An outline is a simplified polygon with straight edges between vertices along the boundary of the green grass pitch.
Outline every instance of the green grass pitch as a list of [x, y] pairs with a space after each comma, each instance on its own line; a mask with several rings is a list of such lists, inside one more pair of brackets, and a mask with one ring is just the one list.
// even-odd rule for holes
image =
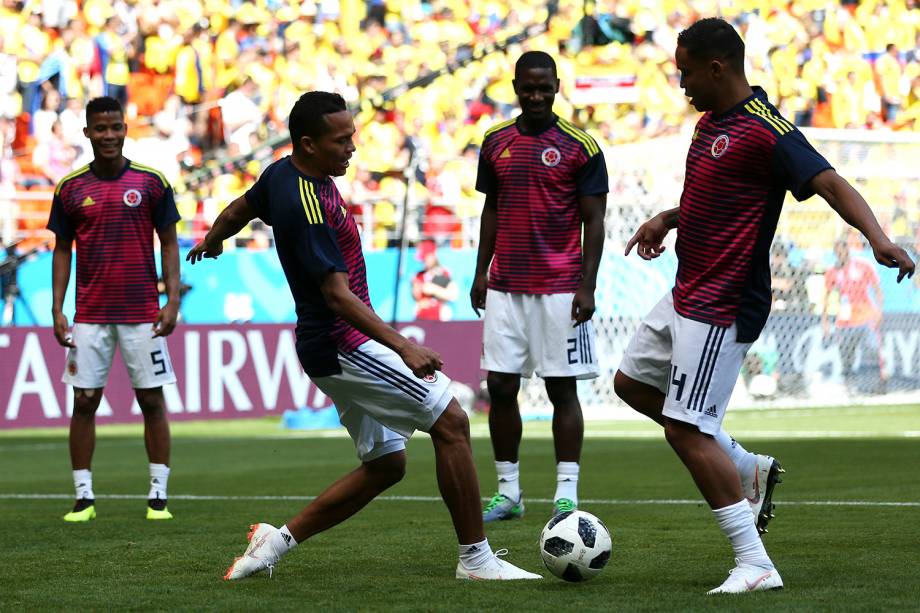
[[[96, 610], [101, 611], [321, 611], [651, 611], [891, 611], [920, 609], [920, 477], [920, 406], [732, 412], [726, 425], [749, 449], [774, 454], [788, 470], [776, 492], [777, 516], [764, 540], [786, 583], [785, 591], [709, 598], [704, 593], [721, 582], [732, 565], [731, 551], [686, 473], [655, 428], [648, 422], [588, 422], [580, 485], [581, 508], [600, 516], [611, 529], [614, 545], [610, 564], [600, 576], [585, 584], [567, 584], [547, 574], [540, 560], [536, 542], [550, 511], [555, 476], [548, 422], [526, 422], [521, 457], [522, 483], [528, 505], [525, 520], [486, 527], [493, 548], [509, 548], [508, 560], [547, 577], [541, 582], [480, 583], [455, 581], [456, 545], [448, 515], [437, 495], [430, 441], [422, 434], [410, 441], [408, 477], [351, 520], [300, 545], [277, 565], [273, 579], [263, 574], [233, 584], [220, 580], [224, 570], [244, 548], [248, 524], [262, 520], [280, 525], [328, 483], [356, 465], [351, 441], [339, 435], [281, 432], [275, 420], [174, 424], [170, 506], [174, 521], [149, 523], [144, 517], [148, 470], [138, 426], [100, 427], [94, 469], [98, 519], [85, 525], [68, 525], [60, 519], [73, 502], [65, 431], [0, 433], [0, 517], [3, 521], [3, 570], [0, 574], [0, 611]], [[480, 416], [473, 422], [474, 446], [483, 497], [492, 493], [495, 478], [485, 422]]]

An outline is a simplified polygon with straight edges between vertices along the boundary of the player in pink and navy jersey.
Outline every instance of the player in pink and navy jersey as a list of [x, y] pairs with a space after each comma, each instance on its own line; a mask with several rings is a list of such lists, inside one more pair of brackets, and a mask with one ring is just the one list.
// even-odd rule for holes
[[[59, 343], [69, 348], [63, 381], [74, 387], [74, 406], [70, 430], [70, 447], [76, 498], [74, 509], [63, 518], [71, 522], [89, 521], [96, 516], [92, 483], [91, 462], [95, 445], [95, 418], [117, 344], [126, 364], [144, 420], [151, 481], [147, 519], [171, 519], [167, 506], [167, 483], [169, 472], [170, 437], [162, 386], [176, 381], [165, 341], [176, 325], [179, 300], [179, 258], [175, 224], [179, 219], [171, 187], [160, 172], [126, 159], [122, 153], [126, 129], [122, 108], [116, 99], [104, 97], [89, 101], [86, 110], [87, 127], [83, 129], [93, 148], [94, 161], [63, 178], [55, 190], [48, 226], [56, 235], [53, 263], [53, 301], [54, 333]], [[68, 333], [68, 321], [63, 312], [63, 302], [69, 280], [73, 242], [76, 246], [76, 308], [72, 333]], [[163, 272], [168, 298], [167, 304], [160, 309], [153, 249], [154, 231], [160, 239]]]
[[[865, 235], [879, 264], [899, 270], [898, 281], [914, 273], [914, 262], [883, 233], [868, 204], [769, 102], [761, 88], [749, 86], [744, 71], [744, 43], [731, 25], [717, 18], [699, 20], [679, 35], [676, 58], [682, 86], [694, 107], [704, 113], [697, 124], [688, 153], [685, 183], [679, 206], [662, 213], [643, 224], [626, 245], [627, 255], [635, 245], [641, 258], [654, 259], [665, 249], [661, 244], [669, 230], [676, 228], [678, 268], [675, 286], [649, 313], [631, 340], [615, 378], [616, 393], [632, 407], [662, 424], [669, 443], [688, 469], [734, 550], [737, 565], [727, 580], [708, 593], [735, 593], [782, 588], [782, 581], [759, 536], [772, 511], [771, 492], [780, 468], [773, 458], [748, 454], [720, 427], [745, 355], [765, 324], [771, 304], [769, 251], [786, 190], [799, 200], [820, 194], [842, 218]], [[751, 499], [744, 481], [753, 481], [756, 499]]]
[[220, 255], [223, 243], [257, 217], [273, 227], [276, 249], [295, 302], [297, 315], [297, 352], [304, 369], [316, 385], [334, 401], [341, 421], [354, 441], [360, 466], [334, 483], [280, 529], [266, 523], [253, 524], [244, 556], [236, 559], [223, 578], [234, 581], [273, 567], [278, 559], [298, 543], [349, 518], [405, 475], [406, 441], [416, 429], [428, 432], [434, 445], [439, 485], [460, 543], [457, 579], [517, 580], [541, 578], [496, 557], [486, 540], [479, 508], [479, 488], [470, 445], [468, 418], [448, 390], [450, 379], [440, 371], [442, 363], [437, 353], [407, 340], [375, 314], [369, 300], [365, 265], [358, 229], [331, 177], [344, 175], [354, 150], [354, 122], [341, 95], [324, 92], [307, 92], [295, 104], [288, 119], [294, 153], [270, 165], [253, 186], [220, 214], [206, 237], [187, 254], [191, 263]]
[[553, 113], [552, 105], [559, 86], [554, 59], [544, 52], [525, 52], [516, 63], [514, 85], [522, 113], [517, 117], [487, 130], [480, 154], [477, 189], [486, 195], [481, 219], [480, 240], [471, 299], [474, 310], [485, 309], [482, 368], [488, 371], [487, 383], [491, 401], [489, 420], [499, 489], [482, 512], [486, 521], [522, 518], [525, 508], [519, 484], [519, 449], [522, 427], [517, 397], [521, 377], [542, 376], [554, 410], [553, 425], [557, 467], [553, 514], [578, 508], [577, 486], [583, 431], [582, 415], [575, 380], [597, 377], [599, 371], [591, 319], [595, 311], [594, 293], [604, 237], [603, 226], [608, 180], [604, 156], [594, 138]]

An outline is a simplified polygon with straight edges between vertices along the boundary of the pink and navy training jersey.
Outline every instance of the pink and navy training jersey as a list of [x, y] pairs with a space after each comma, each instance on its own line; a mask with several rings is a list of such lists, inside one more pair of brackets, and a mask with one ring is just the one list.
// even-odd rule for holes
[[116, 177], [98, 177], [90, 164], [75, 171], [61, 180], [56, 189], [47, 227], [59, 237], [76, 242], [76, 308], [74, 322], [101, 324], [154, 322], [159, 310], [159, 296], [153, 246], [153, 230], [163, 230], [180, 219], [171, 187], [163, 175], [154, 169], [126, 160], [125, 169]]
[[337, 352], [350, 352], [369, 339], [334, 313], [327, 305], [320, 288], [326, 275], [331, 272], [348, 272], [350, 290], [370, 308], [365, 264], [357, 225], [331, 178], [320, 180], [301, 173], [287, 156], [270, 165], [245, 195], [246, 201], [266, 224], [273, 226], [275, 246], [294, 299], [297, 316], [297, 352], [306, 373], [311, 376], [325, 376], [341, 373]]
[[578, 203], [578, 196], [607, 194], [608, 180], [604, 156], [594, 139], [565, 120], [554, 116], [554, 122], [538, 133], [523, 133], [515, 119], [496, 125], [487, 132], [481, 149], [476, 187], [477, 191], [497, 197], [497, 229], [494, 254], [489, 273], [488, 288], [508, 293], [539, 294], [571, 293], [577, 290], [582, 279], [581, 218]]
[[737, 342], [753, 342], [759, 335], [770, 311], [771, 295], [769, 253], [786, 190], [800, 201], [812, 197], [811, 179], [831, 166], [808, 142], [803, 135], [770, 104], [761, 88], [755, 86], [753, 95], [718, 117], [707, 111], [698, 121], [688, 153], [684, 187], [680, 202], [676, 251], [678, 262], [676, 284], [673, 291], [675, 310], [684, 317], [726, 328], [737, 321]]

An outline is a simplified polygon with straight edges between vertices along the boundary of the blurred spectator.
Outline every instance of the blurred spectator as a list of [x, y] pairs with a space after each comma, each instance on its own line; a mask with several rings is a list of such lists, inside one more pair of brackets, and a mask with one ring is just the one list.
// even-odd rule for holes
[[240, 85], [219, 102], [223, 124], [223, 137], [231, 155], [246, 154], [252, 152], [254, 139], [263, 119], [263, 114], [259, 106], [255, 101], [258, 96], [257, 83], [247, 76]]
[[44, 94], [40, 109], [34, 113], [32, 120], [32, 129], [35, 140], [39, 143], [45, 142], [51, 138], [52, 134], [52, 125], [59, 120], [58, 112], [60, 109], [61, 98], [59, 93], [54, 89], [48, 89]]
[[898, 50], [894, 44], [888, 44], [885, 53], [875, 62], [875, 68], [879, 81], [879, 91], [882, 100], [884, 119], [889, 122], [894, 122], [901, 107], [902, 99], [902, 90], [903, 70], [898, 55]]
[[180, 184], [181, 178], [180, 157], [189, 149], [188, 130], [188, 120], [184, 117], [170, 116], [170, 112], [163, 110], [155, 116], [153, 122], [153, 132], [147, 136], [138, 139], [131, 158], [142, 164], [150, 166], [155, 165], [162, 172], [171, 184]]
[[0, 118], [12, 118], [19, 114], [21, 107], [21, 103], [17, 88], [18, 83], [17, 56], [7, 51], [4, 34], [0, 30]]
[[122, 107], [126, 108], [128, 100], [128, 85], [130, 73], [128, 62], [135, 52], [132, 42], [126, 37], [122, 37], [123, 25], [119, 17], [113, 15], [106, 19], [104, 29], [95, 37], [98, 67], [103, 83], [103, 95], [113, 97], [121, 103]]
[[[884, 391], [884, 372], [881, 366], [880, 326], [882, 318], [883, 297], [879, 278], [873, 265], [863, 259], [851, 257], [847, 240], [840, 240], [833, 246], [837, 264], [825, 272], [825, 296], [821, 319], [824, 338], [835, 341], [840, 351], [844, 378], [858, 386], [866, 378], [854, 376], [865, 370], [874, 373], [871, 386], [853, 391]], [[831, 319], [833, 319], [835, 330], [831, 335]]]
[[412, 282], [413, 297], [416, 301], [416, 319], [446, 321], [452, 319], [452, 309], [448, 303], [458, 299], [458, 289], [448, 270], [441, 265], [438, 259], [436, 244], [432, 241], [427, 240], [419, 243], [415, 256], [423, 262], [424, 268], [415, 275]]
[[85, 125], [85, 113], [84, 106], [81, 99], [75, 98], [67, 98], [64, 109], [60, 113], [58, 117], [62, 125], [64, 139], [72, 146], [81, 151], [85, 148], [86, 139], [82, 132]]
[[62, 126], [60, 120], [55, 120], [51, 127], [51, 133], [48, 138], [37, 145], [33, 152], [33, 164], [42, 169], [50, 184], [55, 185], [65, 176], [70, 173], [77, 153], [64, 137]]
[[797, 267], [793, 266], [790, 260], [790, 253], [791, 246], [783, 241], [777, 240], [771, 250], [771, 263], [770, 268], [772, 275], [773, 311], [795, 314], [809, 314], [812, 310], [812, 305], [810, 301], [806, 284], [806, 279], [811, 274], [806, 262]]

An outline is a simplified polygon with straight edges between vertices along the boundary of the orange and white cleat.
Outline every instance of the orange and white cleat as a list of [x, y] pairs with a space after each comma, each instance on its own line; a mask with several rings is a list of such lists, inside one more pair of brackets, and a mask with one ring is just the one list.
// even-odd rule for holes
[[223, 578], [227, 580], [238, 580], [268, 569], [270, 578], [274, 565], [279, 558], [270, 541], [279, 530], [270, 524], [260, 523], [251, 525], [247, 538], [249, 544], [243, 555], [235, 559], [233, 563], [227, 570]]

